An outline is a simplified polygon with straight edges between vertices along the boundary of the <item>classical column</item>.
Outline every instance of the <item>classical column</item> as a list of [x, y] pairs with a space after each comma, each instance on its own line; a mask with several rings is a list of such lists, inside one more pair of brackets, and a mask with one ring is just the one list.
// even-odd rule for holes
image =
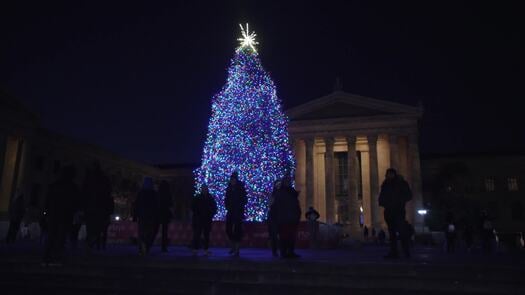
[[325, 179], [326, 213], [326, 219], [328, 223], [335, 223], [335, 196], [334, 189], [335, 191], [334, 182], [334, 164], [333, 166], [334, 158], [334, 138], [324, 138], [325, 146]]
[[418, 140], [417, 134], [409, 134], [409, 138], [408, 155], [410, 160], [411, 178], [411, 186], [413, 197], [411, 204], [409, 209], [413, 219], [414, 224], [413, 224], [416, 230], [422, 230], [424, 225], [423, 221], [423, 217], [417, 214], [417, 210], [423, 207], [422, 192], [421, 170]]
[[399, 161], [400, 157], [399, 152], [398, 137], [395, 135], [389, 135], [389, 139], [390, 159], [390, 167], [395, 169], [399, 171]]
[[314, 151], [315, 138], [306, 138], [305, 140], [306, 168], [306, 207], [314, 206], [314, 155]]
[[350, 232], [352, 236], [357, 238], [361, 237], [360, 232], [360, 224], [359, 222], [360, 216], [357, 179], [358, 181], [357, 166], [356, 141], [356, 136], [347, 136], [347, 148], [348, 156], [347, 154], [348, 162], [348, 202], [349, 224]]
[[367, 138], [369, 150], [369, 164], [370, 180], [370, 184], [371, 206], [372, 226], [379, 227], [381, 219], [379, 215], [378, 197], [379, 193], [379, 187], [378, 166], [377, 147], [377, 143], [378, 135], [368, 135]]

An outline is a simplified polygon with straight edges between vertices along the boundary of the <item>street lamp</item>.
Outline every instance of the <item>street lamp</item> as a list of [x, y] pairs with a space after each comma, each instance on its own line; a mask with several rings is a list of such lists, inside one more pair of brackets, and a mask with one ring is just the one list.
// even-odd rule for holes
[[421, 225], [422, 229], [421, 227], [421, 232], [424, 232], [424, 228], [425, 228], [424, 224], [424, 220], [425, 214], [426, 216], [428, 212], [427, 209], [418, 209], [417, 212], [421, 217], [423, 219]]

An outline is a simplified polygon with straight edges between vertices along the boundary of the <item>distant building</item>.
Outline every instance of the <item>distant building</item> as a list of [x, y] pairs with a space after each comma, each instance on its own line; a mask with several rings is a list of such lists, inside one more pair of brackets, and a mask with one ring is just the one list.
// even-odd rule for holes
[[481, 153], [463, 153], [465, 154], [431, 155], [424, 156], [422, 160], [423, 192], [425, 203], [433, 210], [439, 212], [430, 212], [429, 225], [439, 228], [447, 212], [451, 212], [460, 223], [468, 222], [476, 224], [476, 220], [481, 210], [486, 210], [493, 219], [497, 231], [506, 232], [525, 231], [525, 154]]
[[336, 91], [328, 95], [287, 110], [291, 121], [289, 128], [290, 136], [295, 146], [295, 153], [297, 161], [296, 182], [303, 211], [313, 205], [320, 213], [322, 222], [348, 224], [351, 231], [359, 232], [360, 208], [362, 208], [364, 224], [370, 228], [385, 227], [382, 210], [378, 205], [377, 197], [387, 169], [393, 166], [409, 182], [414, 194], [413, 200], [407, 206], [407, 219], [419, 229], [423, 219], [415, 213], [422, 205], [420, 160], [418, 139], [419, 135], [418, 123], [423, 113], [422, 107], [405, 105], [351, 94], [340, 91]]
[[24, 193], [26, 205], [30, 208], [27, 219], [36, 219], [41, 213], [49, 184], [56, 180], [62, 167], [73, 165], [76, 169], [76, 182], [81, 186], [87, 168], [97, 161], [111, 180], [113, 187], [113, 194], [116, 205], [116, 213], [125, 218], [130, 216], [131, 205], [145, 175], [160, 180], [161, 170], [155, 167], [126, 159], [99, 147], [77, 141], [71, 138], [56, 134], [40, 127], [38, 117], [23, 106], [20, 102], [4, 93], [0, 93], [0, 220], [6, 220], [10, 203], [18, 190]]

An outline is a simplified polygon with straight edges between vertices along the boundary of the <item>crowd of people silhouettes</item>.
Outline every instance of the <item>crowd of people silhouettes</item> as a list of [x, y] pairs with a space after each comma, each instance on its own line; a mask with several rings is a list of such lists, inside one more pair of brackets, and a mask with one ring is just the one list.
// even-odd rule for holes
[[[73, 166], [62, 167], [59, 178], [49, 186], [44, 209], [40, 222], [41, 240], [45, 243], [44, 264], [49, 265], [60, 264], [64, 259], [65, 244], [69, 241], [72, 249], [76, 249], [81, 225], [86, 224], [86, 246], [87, 251], [105, 249], [108, 229], [114, 210], [111, 181], [104, 173], [99, 164], [95, 162], [87, 171], [84, 182], [79, 187], [74, 181], [76, 172]], [[160, 227], [161, 239], [161, 251], [168, 252], [168, 227], [172, 217], [172, 196], [169, 183], [165, 181], [161, 182], [156, 190], [153, 178], [145, 177], [133, 205], [133, 220], [137, 222], [138, 228], [137, 243], [140, 255], [147, 255], [152, 247]], [[301, 208], [298, 197], [299, 193], [293, 186], [292, 177], [288, 175], [275, 181], [269, 201], [269, 208], [266, 220], [270, 245], [274, 257], [289, 258], [296, 258], [300, 257], [295, 251], [296, 238], [301, 217]], [[386, 173], [378, 198], [378, 205], [384, 208], [384, 219], [387, 226], [390, 249], [385, 258], [390, 259], [399, 258], [398, 241], [400, 241], [403, 255], [409, 257], [415, 231], [413, 226], [406, 221], [405, 205], [412, 199], [412, 193], [408, 184], [395, 169], [389, 168]], [[231, 245], [229, 254], [235, 257], [240, 256], [240, 247], [243, 236], [243, 224], [248, 197], [244, 182], [239, 179], [238, 172], [233, 172], [230, 177], [225, 193], [225, 207], [226, 211], [225, 232]], [[190, 247], [196, 256], [201, 248], [205, 256], [209, 255], [210, 237], [214, 217], [218, 210], [216, 201], [205, 183], [199, 192], [193, 199], [191, 204], [193, 237]], [[5, 243], [13, 243], [17, 236], [26, 210], [23, 192], [18, 191], [9, 208], [10, 222]], [[304, 216], [310, 238], [310, 246], [314, 249], [319, 247], [319, 223], [320, 213], [310, 206]], [[482, 250], [491, 252], [494, 238], [494, 230], [491, 220], [486, 212], [482, 212], [479, 227]], [[454, 252], [457, 238], [456, 222], [453, 214], [447, 214], [444, 231], [446, 240], [446, 251], [450, 253]], [[376, 228], [363, 225], [363, 239], [367, 242], [371, 238], [381, 244], [385, 243], [386, 234], [382, 227], [376, 237]], [[471, 226], [466, 226], [463, 232], [466, 247], [469, 252], [473, 246], [475, 229]]]

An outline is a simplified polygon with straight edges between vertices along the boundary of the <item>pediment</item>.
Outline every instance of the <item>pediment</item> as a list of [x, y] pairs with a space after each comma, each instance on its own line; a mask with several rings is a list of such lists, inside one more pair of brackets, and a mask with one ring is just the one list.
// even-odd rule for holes
[[331, 94], [311, 101], [288, 110], [287, 113], [292, 121], [343, 118], [369, 117], [389, 115], [396, 115], [421, 116], [422, 112], [422, 108], [392, 102], [384, 100], [380, 100], [342, 92], [335, 92]]

